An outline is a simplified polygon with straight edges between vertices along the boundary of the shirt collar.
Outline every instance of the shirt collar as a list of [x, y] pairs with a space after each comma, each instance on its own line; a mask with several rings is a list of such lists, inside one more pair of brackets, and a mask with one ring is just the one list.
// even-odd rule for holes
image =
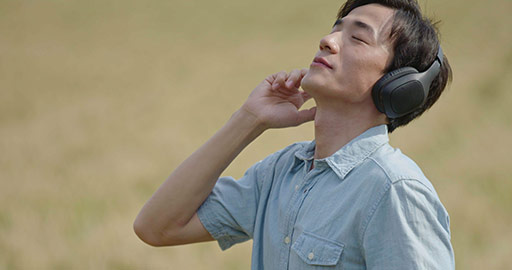
[[[352, 140], [332, 155], [323, 159], [315, 160], [315, 164], [327, 164], [342, 180], [355, 167], [369, 156], [380, 147], [389, 141], [387, 129], [387, 125], [382, 125], [374, 127], [367, 130]], [[314, 153], [316, 142], [312, 141], [311, 143], [304, 145], [305, 146], [294, 154], [299, 160], [312, 160], [314, 157]]]

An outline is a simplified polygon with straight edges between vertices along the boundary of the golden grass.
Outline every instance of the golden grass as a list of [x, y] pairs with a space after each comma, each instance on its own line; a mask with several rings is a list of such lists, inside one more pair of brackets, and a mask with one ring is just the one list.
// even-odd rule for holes
[[[249, 269], [251, 246], [249, 242], [222, 253], [214, 242], [159, 249], [144, 245], [132, 232], [132, 223], [139, 209], [175, 166], [217, 130], [245, 99], [249, 92], [267, 75], [276, 71], [308, 66], [321, 36], [328, 32], [339, 1], [258, 1], [101, 1], [0, 1], [0, 269]], [[458, 269], [506, 269], [512, 265], [509, 225], [512, 221], [511, 177], [512, 99], [512, 37], [509, 33], [511, 2], [494, 0], [477, 3], [456, 0], [421, 2], [427, 12], [442, 20], [443, 45], [454, 70], [454, 82], [436, 106], [420, 119], [392, 135], [392, 142], [418, 162], [432, 181], [451, 216], [452, 239]], [[270, 131], [253, 143], [225, 173], [238, 177], [254, 162], [294, 141], [312, 139], [312, 125], [307, 124], [298, 128]]]

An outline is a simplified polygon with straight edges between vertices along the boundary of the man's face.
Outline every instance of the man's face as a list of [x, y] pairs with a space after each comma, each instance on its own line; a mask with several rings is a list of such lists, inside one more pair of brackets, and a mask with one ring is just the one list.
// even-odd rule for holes
[[346, 16], [339, 20], [333, 28], [331, 33], [322, 38], [320, 42], [320, 48], [308, 72], [302, 81], [302, 88], [318, 101], [335, 101], [341, 99], [345, 102], [354, 103], [364, 102], [371, 98], [371, 90], [376, 81], [382, 76], [385, 68], [392, 59], [392, 47], [389, 38], [393, 16], [393, 9], [377, 4], [369, 4], [354, 9]]

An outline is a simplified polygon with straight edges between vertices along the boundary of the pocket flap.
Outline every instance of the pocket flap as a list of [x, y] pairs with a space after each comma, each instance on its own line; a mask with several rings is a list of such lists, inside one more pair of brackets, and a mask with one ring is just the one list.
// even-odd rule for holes
[[292, 246], [292, 248], [302, 260], [308, 264], [313, 265], [325, 265], [323, 266], [335, 265], [337, 264], [341, 256], [344, 246], [342, 243], [335, 241], [323, 238], [319, 236], [304, 231], [297, 239]]

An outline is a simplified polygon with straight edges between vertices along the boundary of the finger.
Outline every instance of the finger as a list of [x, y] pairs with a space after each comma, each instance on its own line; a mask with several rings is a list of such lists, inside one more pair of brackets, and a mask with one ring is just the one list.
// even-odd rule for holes
[[275, 79], [275, 74], [271, 74], [273, 75], [269, 75], [265, 78], [264, 82], [265, 80], [268, 84], [272, 85]]
[[302, 110], [298, 112], [297, 121], [296, 125], [298, 125], [302, 124], [306, 122], [313, 121], [315, 117], [316, 113], [316, 107], [312, 107], [312, 108], [306, 110]]
[[296, 69], [291, 72], [290, 73], [285, 83], [286, 87], [286, 88], [290, 89], [294, 88], [297, 83], [300, 82], [301, 78], [301, 71], [297, 69]]
[[284, 86], [284, 81], [286, 80], [287, 74], [285, 71], [280, 71], [282, 72], [277, 73], [275, 77], [275, 79], [272, 85], [272, 89], [275, 90], [279, 89], [279, 88]]
[[305, 91], [301, 91], [302, 99], [303, 97], [304, 102], [312, 98], [311, 95], [310, 95], [306, 92]]
[[297, 88], [299, 88], [301, 84], [302, 80], [305, 76], [308, 73], [309, 69], [304, 68], [300, 70], [300, 78], [295, 86]]

